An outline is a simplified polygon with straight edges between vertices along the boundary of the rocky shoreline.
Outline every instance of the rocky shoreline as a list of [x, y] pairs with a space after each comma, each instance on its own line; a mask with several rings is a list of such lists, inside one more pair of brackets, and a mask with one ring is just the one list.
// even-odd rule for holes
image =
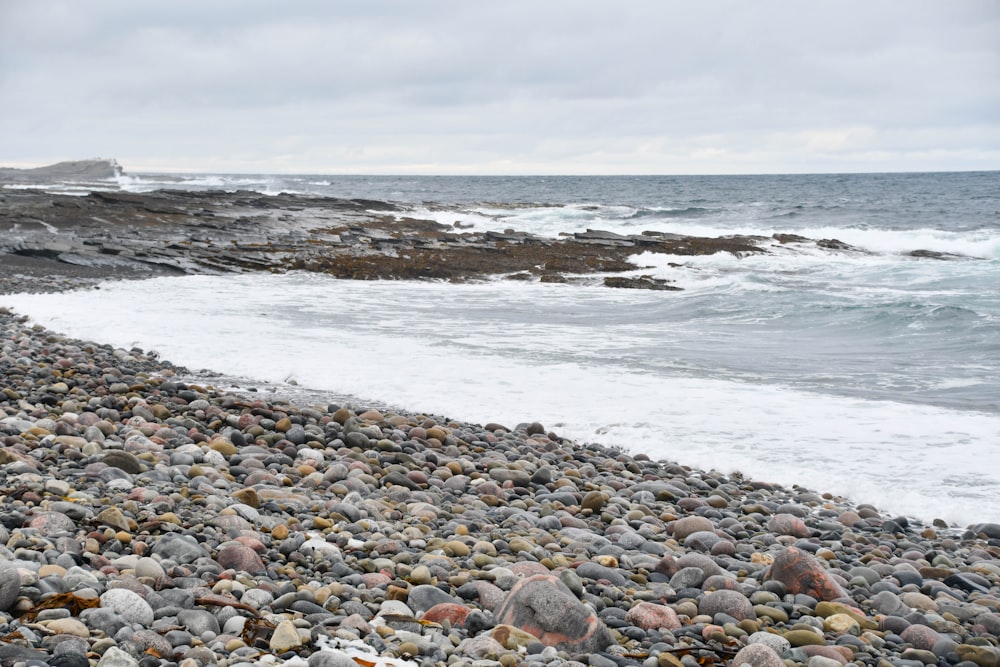
[[395, 413], [358, 406], [303, 406], [183, 383], [184, 370], [143, 353], [65, 338], [3, 311], [0, 356], [0, 501], [0, 660], [4, 665], [102, 667], [304, 664], [326, 666], [389, 664], [448, 665], [728, 665], [836, 667], [840, 665], [995, 667], [1000, 659], [1000, 524], [983, 524], [955, 532], [796, 487], [790, 489], [565, 440], [538, 424], [461, 424], [440, 416]]
[[[480, 425], [368, 406], [297, 403], [193, 383], [185, 370], [146, 353], [67, 338], [0, 310], [0, 664], [79, 667], [450, 665], [559, 665], [891, 667], [1000, 666], [1000, 524], [982, 524], [961, 529], [887, 516], [876, 508], [798, 487], [788, 488], [566, 440], [537, 423]], [[536, 280], [574, 280], [585, 274], [635, 270], [626, 259], [636, 252], [764, 252], [754, 238], [697, 239], [593, 232], [552, 240], [521, 233], [474, 233], [408, 217], [388, 203], [234, 193], [96, 193], [82, 197], [4, 191], [0, 205], [0, 290], [15, 292], [57, 290], [161, 274], [303, 269], [356, 278], [436, 278], [466, 280], [496, 274]], [[772, 239], [836, 249], [835, 240]], [[620, 284], [611, 286], [670, 289], [664, 284]]]
[[[54, 194], [32, 190], [0, 190], [0, 291], [40, 291], [95, 284], [106, 278], [123, 279], [165, 275], [311, 271], [347, 279], [430, 279], [465, 281], [500, 276], [510, 279], [555, 282], [590, 280], [594, 274], [635, 273], [639, 267], [629, 259], [641, 252], [686, 256], [727, 253], [739, 256], [769, 252], [775, 245], [825, 252], [866, 252], [835, 239], [811, 239], [797, 235], [696, 237], [647, 231], [629, 236], [595, 229], [551, 238], [516, 230], [475, 231], [415, 217], [415, 212], [401, 205], [380, 201], [222, 191], [91, 192], [85, 196]], [[613, 275], [600, 278], [609, 288], [678, 289], [665, 281], [647, 276]], [[929, 250], [910, 253], [927, 261], [955, 258]]]

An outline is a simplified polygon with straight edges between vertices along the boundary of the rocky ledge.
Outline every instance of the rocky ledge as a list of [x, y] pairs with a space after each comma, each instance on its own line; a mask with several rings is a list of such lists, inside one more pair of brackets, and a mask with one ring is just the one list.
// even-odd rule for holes
[[300, 405], [184, 381], [185, 371], [144, 353], [68, 339], [0, 310], [0, 640], [0, 664], [30, 667], [198, 667], [410, 665], [695, 667], [750, 664], [754, 667], [996, 667], [1000, 662], [1000, 524], [982, 524], [959, 530], [881, 514], [876, 508], [796, 487], [787, 488], [569, 441], [536, 423], [476, 425], [435, 416], [348, 405]]
[[[133, 278], [172, 273], [178, 274], [305, 270], [351, 279], [438, 279], [461, 281], [498, 275], [551, 282], [578, 280], [589, 274], [634, 272], [638, 267], [629, 259], [641, 251], [678, 256], [729, 253], [739, 256], [766, 252], [775, 245], [802, 245], [833, 252], [858, 251], [835, 240], [814, 240], [788, 234], [771, 237], [733, 236], [710, 238], [681, 236], [648, 231], [628, 236], [593, 229], [552, 239], [517, 230], [478, 232], [416, 218], [405, 208], [388, 202], [237, 192], [160, 191], [152, 193], [92, 192], [85, 196], [55, 195], [39, 191], [0, 191], [0, 290], [47, 290], [112, 278]], [[647, 289], [671, 289], [669, 284], [651, 279], [611, 276], [608, 286]]]

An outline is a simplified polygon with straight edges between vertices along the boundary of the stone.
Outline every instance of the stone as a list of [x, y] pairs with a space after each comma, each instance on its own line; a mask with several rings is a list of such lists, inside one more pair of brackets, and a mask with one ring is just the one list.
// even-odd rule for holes
[[152, 548], [152, 553], [162, 558], [168, 558], [178, 563], [185, 564], [191, 563], [199, 558], [210, 556], [209, 552], [192, 536], [173, 533], [169, 533], [160, 537]]
[[664, 628], [670, 630], [681, 628], [681, 623], [675, 611], [667, 606], [650, 602], [638, 602], [626, 613], [625, 621], [633, 625], [647, 630]]
[[678, 542], [682, 542], [690, 535], [699, 532], [713, 532], [715, 527], [711, 520], [705, 517], [699, 516], [689, 516], [676, 520], [673, 525], [673, 535]]
[[204, 609], [184, 609], [177, 613], [177, 617], [179, 624], [183, 626], [194, 636], [200, 636], [206, 632], [210, 632], [216, 635], [220, 633], [220, 627], [219, 622], [215, 615], [209, 611]]
[[788, 535], [801, 538], [805, 538], [810, 537], [811, 532], [802, 519], [791, 514], [785, 513], [774, 514], [768, 522], [767, 527], [773, 533], [781, 535]]
[[296, 627], [292, 621], [286, 619], [279, 622], [270, 639], [268, 645], [270, 650], [275, 653], [280, 654], [302, 646], [302, 640]]
[[234, 492], [233, 495], [234, 500], [255, 509], [260, 509], [260, 499], [259, 495], [255, 489], [251, 487], [245, 487]]
[[128, 520], [118, 507], [112, 506], [101, 511], [96, 517], [97, 521], [116, 529], [124, 531], [130, 531], [131, 527]]
[[442, 604], [461, 604], [459, 600], [435, 586], [429, 585], [420, 585], [412, 588], [409, 592], [406, 600], [409, 607], [415, 612], [425, 612], [437, 605]]
[[760, 643], [756, 643], [746, 645], [736, 653], [731, 663], [733, 667], [741, 667], [746, 664], [752, 667], [785, 667], [785, 663], [777, 653], [770, 646]]
[[129, 623], [137, 623], [143, 626], [150, 626], [154, 619], [154, 613], [150, 604], [138, 594], [131, 590], [123, 588], [115, 588], [107, 591], [100, 596], [100, 604], [102, 608], [110, 609], [116, 612]]
[[815, 615], [821, 618], [827, 618], [834, 615], [846, 615], [853, 619], [863, 630], [879, 630], [877, 622], [861, 613], [860, 610], [842, 603], [824, 601], [818, 603], [815, 608]]
[[839, 635], [846, 634], [857, 635], [861, 635], [861, 627], [857, 620], [850, 615], [846, 614], [831, 614], [824, 619], [824, 630]]
[[14, 567], [5, 563], [0, 563], [0, 611], [7, 611], [12, 606], [19, 596], [21, 587], [21, 579], [19, 574]]
[[890, 591], [884, 590], [876, 594], [871, 600], [871, 606], [880, 613], [891, 616], [905, 616], [913, 611], [911, 610], [898, 596]]
[[108, 450], [103, 455], [102, 460], [107, 466], [119, 469], [129, 474], [138, 474], [142, 472], [144, 467], [139, 458], [133, 453], [122, 450]]
[[740, 592], [731, 590], [718, 590], [706, 594], [698, 600], [698, 612], [713, 617], [717, 614], [725, 614], [739, 620], [757, 619], [756, 613], [750, 600]]
[[357, 667], [360, 663], [343, 653], [325, 649], [316, 652], [309, 656], [307, 663], [309, 667]]
[[147, 577], [155, 579], [166, 574], [161, 564], [154, 559], [149, 557], [141, 557], [136, 563], [134, 570], [136, 577]]
[[432, 585], [434, 578], [429, 568], [425, 565], [419, 565], [410, 572], [409, 579], [410, 583], [416, 586], [423, 585]]
[[996, 667], [1000, 662], [1000, 650], [992, 646], [983, 646], [967, 644], [959, 644], [954, 649], [958, 656], [963, 660], [972, 662], [981, 667]]
[[783, 637], [790, 643], [792, 647], [799, 647], [809, 645], [821, 645], [825, 643], [823, 635], [817, 632], [805, 629], [794, 629], [783, 632]]
[[671, 577], [670, 584], [674, 589], [693, 588], [700, 588], [706, 580], [705, 572], [701, 569], [696, 567], [687, 567], [681, 569]]
[[765, 581], [777, 581], [783, 584], [787, 592], [793, 595], [807, 595], [815, 599], [828, 601], [850, 597], [822, 566], [819, 560], [802, 550], [795, 547], [788, 547], [776, 556], [765, 577]]
[[694, 553], [689, 553], [676, 560], [672, 555], [665, 555], [656, 566], [657, 571], [667, 575], [672, 576], [682, 569], [689, 567], [695, 567], [700, 569], [704, 572], [706, 576], [722, 575], [731, 576], [722, 568], [718, 565], [712, 557], [704, 554]]
[[836, 646], [826, 645], [808, 644], [800, 647], [800, 651], [811, 657], [823, 657], [834, 661], [839, 665], [844, 665], [854, 658], [853, 650], [846, 646]]
[[591, 491], [584, 495], [580, 503], [582, 508], [591, 510], [593, 512], [600, 512], [605, 505], [608, 499], [606, 495], [599, 491]]
[[469, 555], [470, 551], [469, 546], [462, 542], [457, 540], [451, 540], [445, 544], [445, 551], [451, 555], [457, 557], [464, 557]]
[[811, 657], [807, 663], [807, 667], [842, 667], [845, 663], [829, 657], [818, 655], [817, 655]]
[[32, 518], [27, 526], [36, 529], [44, 536], [55, 536], [62, 533], [74, 533], [76, 530], [76, 524], [73, 519], [66, 515], [58, 512], [42, 512]]
[[899, 597], [902, 603], [913, 609], [917, 609], [925, 611], [938, 612], [938, 604], [931, 598], [924, 594], [916, 592], [904, 592]]
[[173, 656], [175, 652], [172, 645], [166, 639], [156, 632], [146, 629], [141, 629], [134, 632], [131, 636], [131, 641], [138, 649], [142, 654], [158, 656], [162, 658], [169, 659]]
[[216, 560], [223, 568], [246, 572], [250, 574], [259, 574], [265, 572], [265, 567], [260, 556], [251, 548], [241, 543], [231, 543], [219, 549]]
[[123, 650], [115, 646], [111, 646], [105, 652], [97, 664], [98, 667], [138, 667], [139, 664], [137, 660]]
[[92, 608], [81, 611], [80, 619], [86, 623], [90, 629], [99, 630], [109, 637], [113, 637], [127, 622], [122, 616], [112, 609], [104, 608]]
[[475, 637], [471, 637], [462, 641], [456, 649], [456, 653], [462, 656], [479, 660], [491, 658], [495, 659], [508, 652], [501, 643], [488, 634], [482, 634]]
[[78, 619], [72, 618], [62, 618], [60, 619], [55, 619], [46, 623], [46, 628], [50, 631], [57, 634], [66, 634], [84, 638], [89, 638], [90, 632], [86, 625]]
[[931, 650], [934, 646], [941, 638], [940, 633], [925, 625], [914, 624], [903, 630], [900, 636], [903, 640], [918, 649], [927, 650]]
[[448, 603], [440, 603], [435, 605], [426, 611], [422, 618], [423, 621], [435, 623], [441, 623], [446, 620], [450, 623], [452, 627], [463, 627], [467, 618], [471, 611], [468, 607], [460, 604]]
[[218, 438], [209, 443], [209, 447], [213, 450], [221, 454], [225, 457], [231, 457], [237, 453], [237, 447], [230, 441], [223, 438]]
[[614, 642], [610, 632], [591, 609], [578, 600], [558, 577], [550, 575], [536, 575], [520, 581], [511, 589], [504, 601], [495, 612], [495, 618], [498, 624], [512, 625], [533, 635], [544, 644], [573, 652], [589, 653], [602, 650]]
[[713, 531], [698, 531], [688, 535], [683, 542], [684, 546], [689, 549], [707, 553], [712, 551], [717, 545], [725, 540]]
[[538, 639], [532, 634], [526, 631], [507, 624], [500, 624], [493, 628], [489, 634], [503, 646], [509, 650], [518, 650], [538, 642]]
[[576, 573], [582, 578], [588, 578], [596, 581], [605, 580], [616, 586], [621, 586], [626, 585], [627, 580], [623, 574], [616, 568], [612, 568], [601, 565], [595, 562], [582, 562], [576, 569]]
[[780, 635], [769, 632], [759, 631], [750, 635], [747, 639], [747, 644], [763, 644], [771, 648], [776, 653], [780, 655], [792, 648], [790, 642]]

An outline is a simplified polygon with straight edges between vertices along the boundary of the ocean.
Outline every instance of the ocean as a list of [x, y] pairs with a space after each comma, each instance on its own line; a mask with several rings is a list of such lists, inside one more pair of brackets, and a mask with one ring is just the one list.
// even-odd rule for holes
[[[698, 236], [741, 234], [765, 237], [766, 254], [689, 257], [637, 253], [635, 273], [668, 279], [684, 291], [658, 292], [606, 288], [597, 277], [578, 284], [547, 284], [499, 279], [464, 284], [389, 281], [351, 282], [305, 273], [178, 277], [105, 284], [101, 289], [67, 294], [0, 296], [1, 302], [62, 333], [124, 347], [140, 346], [197, 371], [202, 381], [304, 400], [394, 407], [477, 423], [541, 421], [548, 429], [582, 442], [597, 442], [698, 468], [741, 472], [754, 479], [828, 492], [925, 521], [938, 518], [959, 526], [1000, 519], [1000, 172], [965, 173], [648, 177], [438, 177], [139, 174], [124, 176], [108, 187], [142, 192], [161, 188], [251, 190], [394, 201], [408, 208], [406, 214], [479, 229], [513, 229], [551, 236], [593, 228], [630, 235], [647, 230]], [[828, 249], [770, 239], [776, 233], [839, 241]]]

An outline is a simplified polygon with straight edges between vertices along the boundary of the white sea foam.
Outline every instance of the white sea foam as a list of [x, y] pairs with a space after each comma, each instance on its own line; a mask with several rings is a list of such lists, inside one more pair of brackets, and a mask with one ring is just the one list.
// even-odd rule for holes
[[[995, 230], [986, 229], [955, 232], [937, 229], [918, 229], [900, 230], [842, 226], [790, 227], [772, 220], [756, 220], [745, 215], [738, 218], [727, 216], [683, 218], [683, 211], [676, 217], [657, 218], [653, 217], [632, 218], [635, 209], [623, 206], [578, 205], [511, 208], [484, 207], [429, 210], [420, 206], [406, 215], [434, 220], [450, 226], [456, 222], [475, 231], [501, 231], [512, 229], [550, 237], [596, 229], [626, 235], [652, 231], [688, 236], [713, 237], [736, 235], [769, 238], [775, 234], [793, 232], [808, 239], [835, 239], [861, 250], [877, 254], [905, 254], [917, 251], [929, 251], [990, 260], [1000, 260], [1000, 234]], [[764, 246], [777, 245], [765, 239]]]
[[137, 344], [185, 366], [280, 383], [293, 376], [300, 385], [480, 423], [540, 420], [550, 428], [581, 441], [595, 441], [699, 467], [742, 471], [759, 479], [788, 484], [801, 484], [925, 519], [938, 517], [963, 524], [1000, 520], [1000, 456], [995, 447], [1000, 430], [998, 414], [815, 393], [772, 382], [747, 382], [701, 373], [679, 373], [635, 362], [631, 351], [648, 344], [670, 353], [672, 322], [634, 323], [630, 318], [655, 304], [656, 294], [561, 285], [494, 283], [459, 285], [433, 283], [353, 282], [293, 274], [174, 278], [107, 284], [99, 291], [66, 294], [3, 296], [0, 301], [50, 327], [71, 335], [127, 347]]

